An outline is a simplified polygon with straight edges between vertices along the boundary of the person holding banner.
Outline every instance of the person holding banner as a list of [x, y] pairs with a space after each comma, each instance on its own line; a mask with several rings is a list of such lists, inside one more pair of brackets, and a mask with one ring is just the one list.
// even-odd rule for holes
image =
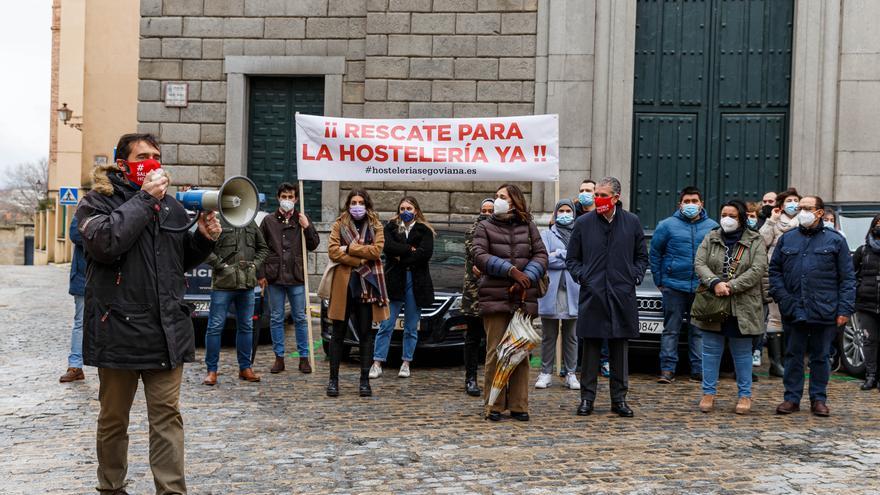
[[310, 354], [307, 323], [306, 306], [305, 276], [303, 268], [303, 257], [307, 255], [302, 248], [302, 237], [305, 236], [306, 251], [314, 251], [320, 243], [319, 234], [304, 212], [295, 210], [297, 199], [297, 189], [295, 185], [285, 182], [277, 188], [278, 210], [274, 213], [265, 217], [260, 226], [261, 232], [269, 248], [269, 253], [261, 269], [259, 283], [264, 292], [268, 288], [271, 313], [270, 318], [270, 329], [275, 357], [275, 361], [270, 370], [271, 374], [285, 371], [284, 357], [285, 353], [285, 299], [289, 301], [295, 326], [296, 345], [299, 356], [299, 371], [303, 373], [312, 373], [309, 361]]
[[361, 367], [359, 391], [360, 397], [370, 397], [372, 393], [369, 381], [370, 358], [373, 350], [371, 326], [373, 322], [381, 322], [389, 318], [387, 289], [381, 256], [385, 241], [383, 228], [373, 207], [373, 202], [365, 189], [355, 188], [349, 192], [343, 210], [331, 228], [328, 245], [329, 260], [334, 264], [331, 277], [328, 316], [333, 322], [330, 346], [330, 375], [326, 393], [330, 397], [339, 396], [339, 370], [349, 319], [358, 335]]
[[387, 359], [392, 334], [402, 306], [405, 312], [402, 363], [397, 377], [406, 378], [410, 377], [410, 366], [418, 340], [418, 331], [422, 307], [430, 307], [434, 301], [434, 291], [428, 264], [432, 256], [435, 231], [425, 217], [416, 199], [409, 195], [400, 200], [398, 208], [399, 214], [386, 223], [384, 252], [386, 257], [386, 278], [390, 304], [390, 317], [381, 324], [376, 338], [373, 364], [370, 370], [370, 379], [382, 376], [382, 365]]
[[542, 361], [541, 371], [535, 384], [535, 388], [542, 389], [548, 388], [552, 383], [552, 376], [556, 353], [557, 339], [561, 331], [562, 337], [562, 355], [564, 359], [565, 387], [574, 390], [580, 390], [580, 385], [576, 375], [578, 344], [575, 328], [578, 315], [579, 286], [567, 271], [565, 263], [568, 242], [571, 236], [575, 219], [574, 204], [569, 198], [558, 201], [552, 218], [553, 224], [549, 229], [542, 232], [541, 237], [548, 251], [549, 286], [545, 295], [538, 301], [543, 333], [541, 349]]
[[[548, 255], [537, 228], [528, 209], [524, 195], [518, 186], [506, 183], [496, 191], [493, 217], [479, 223], [474, 235], [474, 252], [475, 264], [482, 274], [479, 290], [479, 303], [487, 338], [487, 350], [484, 387], [490, 389], [496, 370], [497, 348], [515, 311], [521, 307], [529, 316], [535, 316], [538, 312], [539, 283], [547, 269]], [[528, 389], [529, 367], [528, 360], [523, 360], [511, 374], [506, 391], [492, 406], [486, 405], [486, 420], [500, 421], [502, 411], [509, 410], [512, 418], [521, 421], [528, 421]]]
[[461, 312], [467, 319], [467, 326], [464, 349], [464, 360], [466, 373], [465, 390], [468, 395], [475, 397], [480, 397], [482, 391], [479, 387], [477, 379], [478, 355], [480, 344], [485, 335], [483, 324], [479, 309], [479, 282], [482, 272], [475, 266], [473, 244], [474, 234], [479, 223], [491, 217], [494, 211], [494, 198], [486, 198], [481, 203], [480, 212], [474, 223], [466, 232], [464, 237], [465, 255], [465, 272], [462, 293]]
[[610, 371], [611, 411], [622, 417], [630, 417], [634, 414], [625, 401], [628, 390], [628, 339], [639, 337], [638, 312], [635, 287], [641, 283], [649, 263], [641, 222], [636, 215], [624, 210], [620, 205], [621, 184], [617, 178], [607, 177], [598, 181], [596, 189], [596, 210], [577, 219], [567, 250], [566, 265], [572, 277], [580, 283], [579, 316], [577, 328], [578, 336], [584, 339], [583, 362], [581, 380], [581, 401], [576, 414], [583, 416], [592, 414], [597, 390], [600, 351], [603, 339], [608, 339], [610, 354]]

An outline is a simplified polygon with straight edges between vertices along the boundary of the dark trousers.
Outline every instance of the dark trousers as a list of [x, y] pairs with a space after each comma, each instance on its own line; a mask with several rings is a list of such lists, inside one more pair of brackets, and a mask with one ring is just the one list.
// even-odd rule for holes
[[827, 401], [826, 390], [830, 375], [830, 367], [829, 356], [832, 343], [837, 335], [838, 327], [834, 325], [816, 325], [783, 323], [786, 345], [783, 382], [785, 390], [784, 400], [794, 403], [799, 404], [802, 398], [805, 378], [804, 373], [804, 357], [809, 351], [809, 365], [810, 369], [809, 388], [809, 396], [811, 401]]
[[479, 358], [480, 354], [480, 345], [485, 335], [482, 318], [475, 316], [469, 316], [467, 319], [467, 328], [465, 336], [464, 349], [464, 361], [466, 374], [466, 378], [476, 378]]
[[337, 379], [344, 346], [344, 341], [350, 322], [359, 340], [359, 353], [362, 379], [368, 378], [369, 369], [372, 363], [371, 357], [373, 352], [372, 303], [364, 303], [357, 299], [353, 298], [349, 295], [346, 305], [345, 320], [333, 320], [330, 348], [330, 379]]
[[[625, 401], [628, 390], [628, 339], [608, 339], [610, 374], [610, 390], [612, 403]], [[600, 356], [603, 343], [603, 339], [596, 339], [584, 338], [581, 379], [581, 399], [595, 401], [598, 382]]]
[[866, 311], [858, 311], [856, 316], [860, 325], [865, 331], [863, 347], [866, 370], [866, 375], [877, 375], [878, 351], [880, 348], [880, 314]]

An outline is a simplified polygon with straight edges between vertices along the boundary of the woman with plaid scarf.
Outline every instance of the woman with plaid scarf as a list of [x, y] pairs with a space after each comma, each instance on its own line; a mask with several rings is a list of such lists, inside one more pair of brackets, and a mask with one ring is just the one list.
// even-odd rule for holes
[[371, 327], [373, 322], [380, 322], [389, 318], [388, 299], [382, 262], [380, 258], [384, 245], [384, 234], [382, 226], [373, 208], [373, 203], [366, 190], [355, 188], [348, 193], [344, 208], [332, 227], [329, 239], [328, 248], [332, 272], [328, 316], [333, 322], [330, 350], [330, 377], [326, 392], [329, 397], [339, 396], [339, 369], [349, 318], [358, 337], [361, 365], [359, 395], [366, 398], [372, 395], [369, 379], [369, 372], [373, 348]]

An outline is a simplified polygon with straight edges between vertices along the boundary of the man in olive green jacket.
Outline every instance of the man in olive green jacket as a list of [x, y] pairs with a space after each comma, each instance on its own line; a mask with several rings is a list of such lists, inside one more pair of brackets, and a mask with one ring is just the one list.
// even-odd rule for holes
[[255, 221], [244, 227], [236, 228], [221, 220], [223, 230], [216, 243], [213, 251], [206, 261], [212, 268], [212, 290], [208, 324], [206, 335], [206, 354], [207, 376], [203, 383], [211, 386], [216, 384], [222, 331], [223, 331], [229, 306], [234, 304], [236, 312], [236, 345], [239, 368], [239, 379], [251, 382], [258, 382], [261, 378], [252, 371], [251, 355], [253, 347], [253, 315], [255, 300], [254, 289], [257, 284], [257, 272], [261, 267], [268, 253], [268, 248], [261, 231]]

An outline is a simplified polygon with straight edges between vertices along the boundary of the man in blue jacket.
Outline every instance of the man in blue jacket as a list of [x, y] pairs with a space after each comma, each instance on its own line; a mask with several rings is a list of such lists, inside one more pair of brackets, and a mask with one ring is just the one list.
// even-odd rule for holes
[[830, 373], [829, 353], [838, 328], [846, 325], [854, 311], [856, 284], [852, 260], [846, 241], [838, 232], [823, 225], [824, 203], [818, 196], [806, 196], [800, 200], [798, 216], [799, 227], [783, 234], [776, 246], [769, 266], [770, 294], [779, 305], [787, 345], [783, 381], [785, 390], [784, 401], [776, 409], [777, 414], [788, 414], [799, 411], [804, 383], [804, 356], [808, 351], [810, 369], [809, 392], [812, 413], [817, 416], [829, 416], [826, 391]]
[[69, 282], [69, 294], [74, 297], [75, 307], [74, 321], [71, 336], [71, 343], [67, 371], [58, 379], [62, 383], [84, 380], [82, 349], [83, 345], [83, 318], [84, 306], [86, 262], [83, 247], [82, 237], [79, 233], [77, 220], [74, 216], [69, 228], [69, 238], [74, 244], [73, 254], [71, 264]]
[[697, 328], [690, 324], [690, 312], [699, 282], [694, 266], [696, 251], [707, 233], [719, 225], [709, 218], [703, 207], [701, 192], [695, 187], [688, 186], [680, 192], [679, 209], [671, 216], [660, 222], [656, 228], [650, 244], [650, 265], [654, 282], [663, 295], [664, 327], [661, 339], [660, 362], [661, 371], [658, 383], [668, 384], [673, 382], [678, 359], [678, 342], [683, 322], [687, 324], [691, 377], [692, 381], [700, 381], [702, 377], [702, 336]]

